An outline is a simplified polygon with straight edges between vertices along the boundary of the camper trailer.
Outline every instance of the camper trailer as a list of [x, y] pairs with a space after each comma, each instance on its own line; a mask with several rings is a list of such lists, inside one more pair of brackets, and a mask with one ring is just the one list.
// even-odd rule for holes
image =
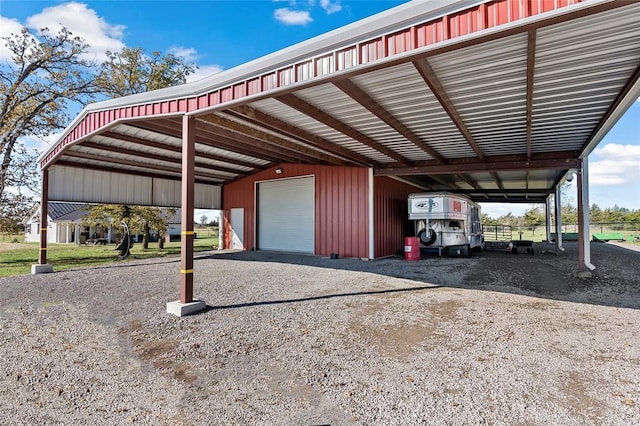
[[410, 194], [408, 200], [409, 220], [414, 221], [415, 235], [419, 238], [421, 247], [437, 250], [439, 254], [445, 254], [453, 256], [469, 257], [472, 249], [482, 250], [484, 246], [484, 239], [480, 217], [480, 206], [466, 197], [442, 192], [435, 193], [420, 193]]

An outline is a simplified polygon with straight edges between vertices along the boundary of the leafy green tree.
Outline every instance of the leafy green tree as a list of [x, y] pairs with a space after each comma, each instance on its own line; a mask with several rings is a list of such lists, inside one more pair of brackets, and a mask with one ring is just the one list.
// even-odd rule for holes
[[103, 226], [118, 226], [123, 220], [127, 225], [132, 233], [144, 235], [142, 243], [143, 249], [148, 249], [148, 245], [150, 238], [151, 230], [157, 230], [159, 246], [163, 249], [163, 238], [166, 232], [168, 226], [167, 221], [175, 214], [176, 210], [172, 208], [164, 209], [158, 207], [111, 205], [93, 205], [88, 208], [88, 213], [83, 219], [83, 224], [94, 226], [98, 225]]
[[487, 213], [481, 212], [480, 216], [480, 220], [483, 226], [493, 225], [497, 225], [498, 223], [498, 221], [497, 220], [490, 217]]
[[596, 223], [603, 222], [603, 212], [602, 210], [597, 204], [593, 203], [590, 208], [590, 222], [592, 223]]
[[70, 119], [66, 109], [69, 102], [86, 103], [96, 91], [93, 82], [92, 68], [96, 64], [83, 58], [89, 47], [80, 37], [74, 37], [71, 32], [64, 28], [54, 35], [46, 27], [37, 34], [33, 34], [25, 27], [21, 33], [2, 38], [4, 43], [11, 53], [11, 59], [0, 63], [0, 204], [4, 206], [19, 201], [15, 198], [6, 194], [7, 187], [26, 188], [37, 192], [36, 184], [38, 172], [35, 159], [38, 153], [28, 149], [24, 143], [24, 138], [29, 136], [42, 138], [66, 126]]
[[533, 207], [525, 211], [523, 221], [524, 219], [524, 225], [528, 227], [533, 227], [545, 224], [546, 217], [544, 210], [540, 207]]
[[195, 71], [195, 65], [186, 63], [183, 59], [172, 54], [162, 54], [158, 51], [154, 51], [148, 54], [141, 48], [133, 48], [126, 47], [120, 52], [107, 52], [108, 60], [101, 64], [95, 83], [103, 94], [110, 97], [120, 97], [178, 85], [186, 82], [186, 77]]

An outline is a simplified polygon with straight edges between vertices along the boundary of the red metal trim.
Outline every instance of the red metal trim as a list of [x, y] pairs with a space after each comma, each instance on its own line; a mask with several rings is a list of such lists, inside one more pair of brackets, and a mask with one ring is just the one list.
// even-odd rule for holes
[[[563, 1], [543, 1], [541, 7], [528, 7], [528, 3], [520, 0], [494, 0], [486, 3], [439, 17], [425, 23], [416, 24], [390, 34], [384, 34], [372, 39], [355, 43], [342, 49], [357, 49], [358, 65], [362, 65], [400, 53], [456, 38], [468, 33], [467, 28], [475, 15], [479, 14], [479, 20], [483, 23], [475, 28], [471, 27], [471, 32], [476, 32], [496, 27], [558, 9], [587, 0]], [[157, 115], [163, 111], [189, 113], [202, 109], [211, 108], [219, 104], [237, 100], [273, 89], [284, 87], [290, 83], [287, 79], [283, 82], [279, 75], [284, 69], [280, 68], [248, 79], [260, 79], [259, 92], [252, 92], [246, 85], [247, 79], [197, 96], [168, 101], [164, 100], [142, 105], [120, 107], [88, 114], [76, 125], [40, 163], [41, 168], [45, 167], [63, 147], [112, 122], [117, 119]], [[404, 37], [406, 32], [417, 32], [417, 44], [410, 43], [401, 49], [389, 49], [388, 43], [390, 39]], [[311, 60], [313, 65], [309, 80], [327, 75], [317, 69], [330, 53], [325, 52]], [[340, 66], [334, 61], [328, 73], [344, 71], [347, 67], [345, 62]], [[309, 58], [290, 65], [285, 69], [294, 71], [298, 65], [309, 63]], [[617, 7], [611, 4], [610, 8]]]
[[181, 194], [181, 221], [182, 225], [181, 240], [181, 252], [180, 299], [181, 303], [190, 303], [193, 299], [193, 267], [194, 219], [194, 179], [195, 143], [195, 131], [196, 121], [195, 117], [183, 116], [183, 123], [182, 181]]

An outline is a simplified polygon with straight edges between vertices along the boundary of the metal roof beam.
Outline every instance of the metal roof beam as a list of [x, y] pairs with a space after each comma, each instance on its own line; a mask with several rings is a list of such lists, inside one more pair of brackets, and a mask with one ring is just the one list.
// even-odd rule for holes
[[[73, 151], [69, 151], [64, 154], [65, 157], [83, 158], [82, 159], [104, 162], [116, 165], [122, 165], [142, 168], [160, 171], [163, 172], [178, 173], [182, 170], [179, 168], [174, 168], [167, 166], [163, 166], [156, 164], [110, 157], [91, 154], [83, 152]], [[206, 172], [196, 171], [196, 174], [201, 177], [206, 177], [220, 181], [228, 180], [232, 177], [218, 175]]]
[[532, 132], [533, 99], [533, 94], [535, 71], [536, 38], [536, 30], [528, 30], [527, 47], [527, 65], [526, 88], [526, 144], [527, 158], [531, 158]]
[[407, 127], [358, 86], [347, 78], [346, 80], [338, 81], [332, 83], [350, 97], [361, 105], [400, 134], [434, 159], [440, 163], [444, 163], [447, 161], [438, 152]]
[[351, 127], [327, 113], [297, 97], [291, 94], [287, 94], [275, 97], [275, 99], [288, 106], [320, 122], [385, 155], [396, 160], [400, 163], [408, 166], [411, 162], [403, 156], [388, 148], [357, 130]]
[[[56, 165], [81, 169], [86, 169], [91, 170], [102, 171], [111, 173], [124, 174], [136, 176], [177, 181], [182, 181], [180, 176], [163, 175], [155, 173], [150, 173], [147, 171], [141, 171], [125, 169], [121, 169], [98, 165], [82, 163], [71, 161], [59, 160], [54, 163]], [[196, 179], [196, 183], [199, 183], [211, 185], [211, 184], [218, 185], [220, 182], [209, 181], [211, 180]]]
[[466, 140], [469, 145], [480, 159], [484, 159], [484, 154], [471, 133], [460, 116], [434, 71], [426, 59], [413, 61], [413, 64], [419, 73], [452, 121]]
[[[236, 140], [218, 135], [211, 135], [202, 129], [203, 125], [209, 125], [205, 122], [200, 122], [196, 129], [196, 144], [200, 144], [223, 149], [240, 154], [250, 156], [274, 163], [285, 162], [290, 162], [294, 163], [299, 162], [296, 158], [284, 155], [281, 150], [275, 150], [263, 143], [257, 143], [253, 145], [244, 142], [240, 140]], [[181, 128], [179, 123], [173, 123], [167, 120], [154, 120], [153, 124], [150, 122], [136, 123], [136, 126], [148, 130], [155, 131], [177, 137], [181, 137]]]
[[261, 140], [274, 145], [286, 148], [292, 151], [300, 153], [334, 165], [345, 165], [348, 163], [333, 155], [325, 153], [319, 151], [275, 135], [224, 117], [213, 114], [198, 117], [198, 120], [205, 121], [216, 126], [244, 135]]
[[[182, 160], [179, 158], [168, 157], [157, 154], [124, 148], [104, 144], [93, 142], [84, 142], [77, 146], [126, 155], [151, 159], [162, 161], [178, 165], [180, 165]], [[203, 163], [200, 161], [196, 161], [196, 167], [209, 168], [218, 171], [242, 176], [246, 176], [249, 173], [221, 166], [212, 165], [207, 163]]]
[[[100, 134], [101, 136], [112, 139], [125, 141], [152, 148], [169, 151], [181, 154], [181, 147], [162, 143], [113, 132], [108, 131]], [[241, 160], [224, 157], [224, 156], [201, 152], [196, 151], [196, 157], [227, 163], [233, 165], [255, 169], [260, 169], [264, 168], [263, 166]]]
[[288, 123], [278, 118], [246, 105], [223, 111], [226, 113], [254, 124], [259, 125], [270, 130], [278, 132], [295, 139], [303, 143], [310, 145], [351, 161], [367, 166], [376, 166], [380, 164], [362, 155], [345, 148], [338, 146], [327, 140]]
[[472, 195], [501, 195], [530, 195], [545, 196], [554, 192], [553, 188], [547, 189], [504, 189], [500, 190], [496, 189], [481, 189], [474, 190], [467, 190], [459, 189], [449, 191], [455, 193], [462, 193]]
[[[223, 140], [234, 141], [245, 145], [247, 152], [251, 153], [252, 149], [261, 149], [266, 152], [271, 152], [272, 157], [278, 162], [286, 162], [315, 164], [319, 163], [324, 164], [336, 164], [336, 159], [332, 158], [332, 162], [327, 161], [322, 155], [317, 155], [313, 156], [302, 153], [298, 150], [294, 150], [288, 146], [281, 146], [280, 144], [262, 139], [254, 136], [245, 134], [239, 131], [231, 130], [222, 126], [214, 124], [208, 120], [203, 121], [198, 117], [198, 125], [197, 136], [203, 134], [208, 134], [210, 140], [217, 142]], [[339, 165], [344, 165], [344, 162], [340, 162]]]
[[553, 159], [527, 160], [491, 162], [462, 163], [456, 164], [409, 167], [394, 167], [374, 168], [374, 175], [378, 176], [399, 175], [397, 176], [427, 174], [425, 175], [442, 174], [502, 171], [534, 169], [569, 169], [579, 167], [579, 160], [575, 158], [573, 159]]

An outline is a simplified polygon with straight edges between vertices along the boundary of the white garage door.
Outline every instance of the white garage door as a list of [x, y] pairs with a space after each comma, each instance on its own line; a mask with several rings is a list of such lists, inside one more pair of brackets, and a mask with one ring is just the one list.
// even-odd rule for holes
[[314, 177], [309, 177], [302, 178], [288, 179], [258, 183], [258, 248], [262, 250], [271, 250], [312, 253], [314, 252]]

